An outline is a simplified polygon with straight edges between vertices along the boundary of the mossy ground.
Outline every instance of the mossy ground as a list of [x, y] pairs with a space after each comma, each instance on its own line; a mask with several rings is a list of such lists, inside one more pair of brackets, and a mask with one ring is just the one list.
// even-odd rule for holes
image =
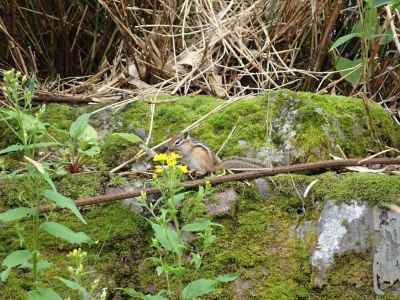
[[[325, 199], [340, 201], [359, 200], [366, 201], [372, 205], [398, 201], [400, 193], [400, 177], [371, 174], [343, 174], [327, 173], [315, 176], [301, 175], [283, 175], [270, 178], [275, 193], [267, 202], [260, 199], [254, 189], [241, 184], [231, 184], [240, 195], [240, 202], [234, 215], [216, 220], [225, 226], [218, 233], [218, 241], [206, 257], [203, 271], [195, 276], [207, 278], [226, 273], [238, 273], [240, 279], [219, 289], [210, 299], [296, 299], [374, 299], [369, 255], [350, 254], [340, 259], [329, 274], [328, 285], [321, 290], [314, 290], [311, 285], [310, 250], [315, 243], [315, 236], [311, 235], [302, 240], [296, 236], [294, 228], [306, 220], [317, 221]], [[329, 154], [343, 151], [350, 157], [364, 156], [370, 151], [378, 152], [383, 145], [399, 146], [400, 134], [391, 119], [375, 104], [369, 104], [370, 118], [366, 115], [363, 103], [357, 99], [281, 91], [247, 100], [239, 101], [208, 117], [192, 134], [218, 150], [235, 126], [236, 129], [221, 153], [221, 157], [247, 153], [249, 149], [262, 146], [275, 147], [288, 142], [298, 150], [292, 161], [310, 161], [329, 158]], [[111, 299], [124, 299], [116, 287], [134, 287], [145, 292], [164, 287], [147, 260], [151, 253], [149, 246], [150, 231], [143, 218], [130, 212], [119, 203], [82, 209], [88, 225], [84, 225], [66, 212], [54, 213], [54, 219], [76, 230], [86, 232], [98, 243], [81, 247], [88, 252], [88, 266], [93, 272], [87, 278], [88, 285], [99, 277], [99, 286], [111, 288]], [[110, 180], [114, 184], [126, 183], [123, 177], [110, 178], [102, 172], [135, 155], [139, 148], [106, 135], [101, 155], [86, 163], [94, 172], [55, 177], [59, 191], [74, 199], [103, 193]], [[210, 97], [197, 96], [176, 98], [176, 102], [157, 105], [154, 118], [152, 141], [153, 145], [177, 133], [223, 103]], [[133, 132], [140, 128], [148, 130], [150, 119], [150, 105], [137, 101], [112, 118], [114, 132]], [[0, 211], [23, 203], [22, 197], [30, 197], [43, 183], [21, 179], [3, 181], [0, 196]], [[44, 235], [42, 251], [54, 264], [45, 275], [46, 281], [54, 275], [66, 276], [67, 253], [75, 247]], [[52, 125], [49, 130], [59, 140], [66, 138], [52, 126], [65, 130], [83, 112], [92, 111], [94, 107], [76, 108], [56, 104], [48, 106], [45, 118]], [[0, 299], [24, 299], [24, 291], [30, 288], [29, 273], [17, 270], [5, 285], [0, 283]], [[0, 225], [0, 259], [19, 247], [13, 227]], [[192, 202], [182, 212], [185, 219], [190, 220], [202, 213], [204, 206]], [[306, 198], [300, 197], [313, 180], [318, 180]], [[67, 292], [60, 282], [54, 285], [65, 297]], [[30, 224], [26, 222], [23, 226], [29, 243]], [[288, 129], [296, 132], [295, 136], [288, 135]], [[12, 160], [13, 168], [18, 160]]]

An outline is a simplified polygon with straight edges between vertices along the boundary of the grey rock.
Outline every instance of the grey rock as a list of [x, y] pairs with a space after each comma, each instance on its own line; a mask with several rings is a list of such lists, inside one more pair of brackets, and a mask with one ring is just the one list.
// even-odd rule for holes
[[235, 205], [237, 201], [238, 197], [237, 193], [233, 189], [229, 189], [225, 191], [215, 194], [212, 200], [207, 200], [205, 201], [207, 210], [209, 215], [212, 216], [219, 216], [228, 215], [234, 211]]
[[234, 289], [235, 295], [234, 299], [237, 300], [243, 300], [248, 299], [248, 291], [252, 289], [252, 283], [250, 282], [252, 281], [239, 279], [234, 281]]
[[375, 240], [376, 241], [375, 252], [373, 259], [373, 283], [375, 292], [379, 295], [383, 295], [383, 290], [389, 290], [392, 292], [400, 293], [400, 289], [399, 285], [400, 279], [400, 213], [389, 210], [374, 208], [374, 228], [376, 233]]
[[372, 209], [367, 206], [367, 204], [353, 201], [349, 204], [344, 203], [338, 204], [328, 200], [321, 213], [318, 228], [319, 233], [317, 246], [311, 257], [311, 263], [316, 271], [316, 275], [314, 279], [314, 286], [319, 287], [323, 286], [328, 268], [334, 263], [334, 256], [343, 254], [350, 251], [357, 252], [361, 252], [367, 250], [370, 246], [372, 227]]
[[272, 188], [270, 182], [263, 178], [258, 178], [253, 181], [258, 192], [261, 196], [263, 200], [266, 200], [271, 196], [272, 192]]
[[92, 120], [91, 120], [93, 124], [97, 131], [99, 140], [105, 139], [104, 138], [104, 137], [113, 131], [115, 127], [114, 123], [112, 121], [113, 114], [113, 110], [109, 108], [106, 109], [101, 111], [93, 115]]
[[151, 162], [143, 161], [135, 161], [131, 166], [131, 171], [138, 172], [145, 172], [151, 169], [152, 169], [153, 165]]

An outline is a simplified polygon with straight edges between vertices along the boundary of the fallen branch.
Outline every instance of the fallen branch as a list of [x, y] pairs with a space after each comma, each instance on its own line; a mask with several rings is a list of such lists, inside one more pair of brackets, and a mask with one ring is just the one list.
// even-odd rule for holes
[[[181, 186], [187, 189], [193, 188], [207, 184], [216, 185], [228, 182], [230, 182], [255, 179], [261, 177], [273, 176], [279, 174], [295, 173], [307, 171], [314, 171], [330, 169], [339, 169], [352, 166], [362, 166], [375, 164], [390, 165], [400, 164], [400, 159], [384, 158], [374, 158], [369, 160], [361, 159], [331, 160], [312, 163], [301, 164], [278, 167], [270, 169], [261, 169], [228, 175], [220, 176], [183, 182]], [[76, 206], [84, 206], [109, 202], [126, 199], [139, 196], [143, 193], [150, 194], [155, 194], [159, 193], [159, 189], [155, 188], [148, 188], [144, 189], [140, 189], [128, 192], [112, 193], [99, 196], [83, 198], [76, 200]]]
[[33, 98], [34, 101], [52, 103], [50, 102], [60, 103], [81, 104], [86, 104], [95, 101], [89, 96], [80, 96], [68, 95], [43, 92], [38, 92]]

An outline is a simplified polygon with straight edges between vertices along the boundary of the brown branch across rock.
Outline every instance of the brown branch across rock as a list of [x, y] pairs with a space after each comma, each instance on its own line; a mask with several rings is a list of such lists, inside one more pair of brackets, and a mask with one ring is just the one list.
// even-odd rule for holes
[[81, 104], [85, 104], [95, 101], [89, 96], [83, 96], [69, 95], [52, 93], [44, 92], [37, 92], [33, 98], [34, 101], [52, 103], [50, 102], [59, 103]]
[[[366, 160], [358, 159], [334, 160], [330, 160], [311, 163], [299, 164], [279, 167], [268, 169], [260, 169], [222, 176], [217, 176], [209, 178], [183, 182], [181, 186], [187, 189], [193, 188], [204, 185], [209, 182], [212, 185], [216, 185], [228, 182], [231, 182], [255, 179], [261, 177], [273, 176], [279, 174], [306, 172], [314, 172], [322, 170], [337, 169], [354, 166], [361, 166], [377, 164], [386, 165], [395, 165], [400, 164], [400, 158], [374, 158]], [[147, 194], [152, 194], [159, 193], [158, 188], [147, 188], [145, 189], [140, 189], [128, 192], [112, 193], [99, 196], [83, 198], [76, 200], [76, 206], [84, 206], [110, 202], [140, 196], [143, 192]]]

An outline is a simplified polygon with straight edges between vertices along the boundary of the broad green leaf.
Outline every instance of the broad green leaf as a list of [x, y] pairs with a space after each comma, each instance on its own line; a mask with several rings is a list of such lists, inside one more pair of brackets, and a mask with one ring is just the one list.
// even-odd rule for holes
[[53, 201], [58, 207], [62, 208], [66, 208], [70, 210], [71, 212], [75, 214], [75, 216], [85, 224], [87, 224], [83, 217], [79, 211], [75, 203], [72, 199], [69, 198], [64, 196], [56, 191], [52, 190], [45, 190], [43, 194], [44, 196], [45, 197], [51, 201]]
[[139, 143], [143, 141], [141, 138], [134, 134], [128, 133], [113, 133], [111, 136], [119, 138], [129, 142], [133, 144]]
[[2, 262], [2, 266], [6, 267], [7, 269], [1, 273], [0, 272], [0, 277], [3, 282], [6, 281], [11, 271], [11, 269], [17, 266], [23, 265], [27, 263], [32, 256], [31, 252], [27, 250], [16, 250], [18, 251], [14, 251], [7, 256]]
[[74, 290], [78, 290], [82, 288], [77, 282], [62, 278], [63, 277], [55, 277], [58, 279], [62, 282], [70, 289]]
[[168, 298], [158, 295], [148, 295], [144, 296], [143, 300], [168, 300]]
[[7, 279], [12, 269], [13, 268], [7, 268], [7, 269], [0, 273], [0, 278], [2, 282], [5, 282]]
[[206, 295], [215, 291], [215, 288], [218, 282], [219, 281], [208, 279], [200, 279], [192, 282], [187, 285], [183, 290], [181, 294], [181, 296], [182, 300], [189, 300], [197, 298]]
[[98, 137], [97, 132], [91, 125], [87, 124], [82, 133], [79, 137], [79, 140], [85, 142], [92, 144], [97, 142]]
[[89, 122], [90, 114], [86, 113], [80, 116], [71, 124], [70, 131], [70, 137], [74, 139], [78, 139], [83, 133], [87, 126]]
[[45, 132], [46, 128], [46, 124], [42, 122], [37, 118], [31, 115], [24, 113], [20, 111], [6, 110], [8, 111], [2, 111], [9, 117], [5, 119], [11, 119], [20, 120], [21, 124], [21, 125], [25, 131], [30, 132]]
[[81, 232], [75, 232], [70, 229], [67, 227], [61, 224], [53, 222], [46, 222], [42, 224], [41, 223], [40, 229], [45, 231], [51, 235], [58, 238], [62, 239], [70, 243], [75, 244], [87, 243], [91, 242], [91, 240], [85, 233]]
[[5, 222], [10, 222], [19, 220], [29, 216], [32, 214], [33, 214], [33, 210], [31, 208], [21, 207], [19, 208], [11, 209], [5, 212], [1, 213], [0, 214], [0, 221]]
[[122, 290], [129, 296], [137, 299], [148, 300], [167, 300], [169, 299], [160, 295], [146, 295], [131, 288], [126, 288]]
[[346, 43], [352, 39], [358, 37], [362, 37], [362, 34], [358, 32], [353, 32], [355, 33], [348, 34], [337, 39], [333, 44], [330, 49], [330, 51], [337, 48], [342, 45]]
[[339, 57], [336, 62], [335, 68], [340, 72], [341, 76], [345, 77], [345, 80], [349, 82], [353, 85], [353, 87], [357, 86], [361, 79], [363, 70], [362, 65], [362, 60], [360, 59], [352, 60], [346, 59], [348, 58]]
[[38, 270], [39, 272], [42, 271], [46, 270], [53, 265], [51, 264], [53, 263], [48, 262], [50, 261], [44, 260], [40, 260], [37, 265]]
[[37, 118], [28, 114], [23, 113], [19, 113], [22, 115], [21, 121], [22, 119], [22, 124], [25, 130], [29, 132], [39, 132], [44, 133], [46, 130], [45, 123], [42, 122]]
[[96, 156], [97, 155], [101, 152], [101, 150], [99, 146], [95, 146], [91, 147], [85, 150], [79, 149], [79, 152], [87, 156], [92, 157]]
[[151, 224], [155, 235], [155, 237], [160, 243], [165, 250], [178, 254], [180, 254], [183, 248], [185, 248], [185, 247], [182, 241], [179, 237], [176, 231], [164, 225], [161, 225], [154, 223]]
[[33, 290], [28, 293], [28, 300], [62, 300], [62, 299], [53, 289], [49, 288], [38, 288], [34, 290]]
[[225, 283], [233, 281], [239, 278], [239, 276], [234, 274], [228, 274], [224, 275], [221, 275], [216, 278], [216, 279], [218, 282]]
[[[38, 272], [39, 271], [43, 271], [49, 268], [52, 264], [46, 260], [40, 260], [37, 265]], [[22, 268], [27, 268], [31, 269], [33, 268], [33, 264], [29, 262], [24, 263], [26, 264], [21, 265]]]
[[145, 295], [143, 293], [139, 292], [138, 292], [135, 290], [131, 288], [124, 288], [123, 291], [125, 293], [129, 296], [132, 297], [139, 299], [144, 299]]
[[17, 266], [25, 264], [32, 256], [32, 253], [28, 250], [16, 250], [11, 253], [3, 260], [2, 265], [8, 268], [12, 268]]
[[183, 231], [192, 232], [198, 232], [206, 230], [209, 226], [213, 224], [209, 219], [200, 219], [193, 223], [187, 224], [182, 228]]
[[24, 146], [25, 145], [15, 144], [10, 146], [4, 149], [0, 150], [0, 155], [9, 153], [14, 152], [22, 151], [31, 149], [44, 148], [54, 146], [59, 144], [56, 143], [50, 142], [48, 143], [37, 143]]

